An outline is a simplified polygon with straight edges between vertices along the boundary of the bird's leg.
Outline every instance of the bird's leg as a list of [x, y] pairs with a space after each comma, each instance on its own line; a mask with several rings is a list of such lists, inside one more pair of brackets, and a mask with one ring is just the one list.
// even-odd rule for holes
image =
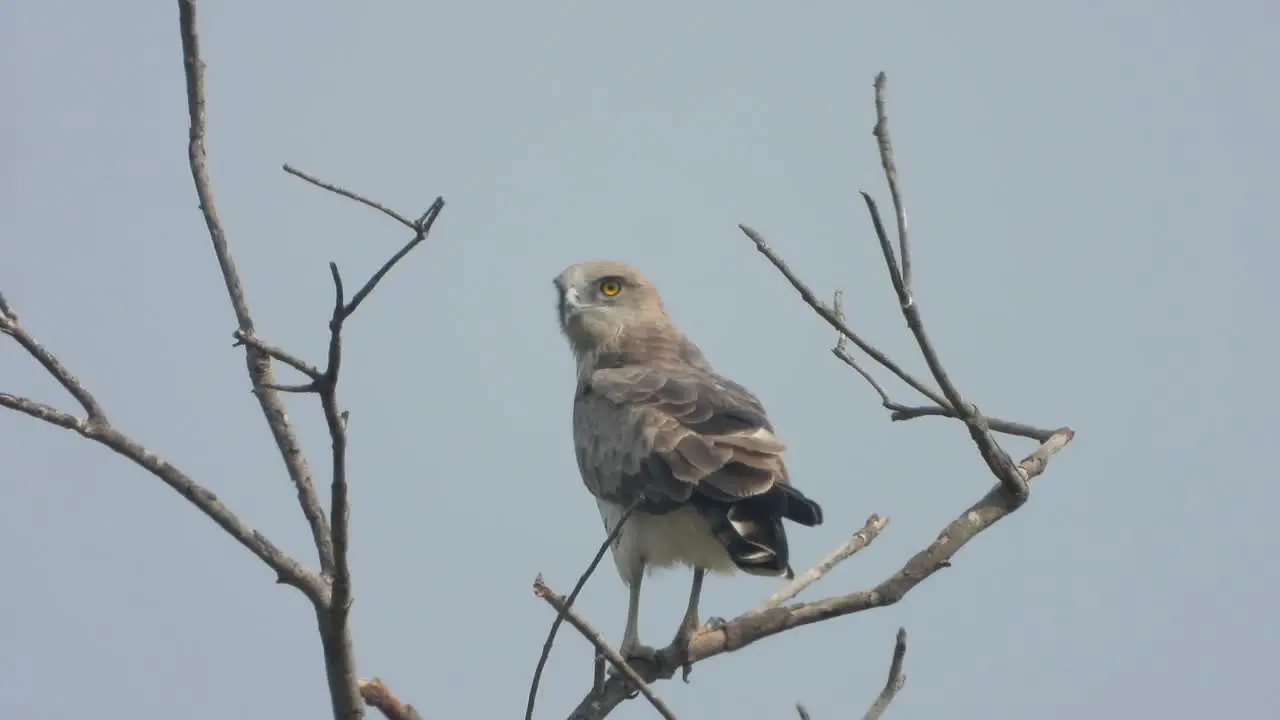
[[626, 623], [622, 641], [618, 653], [626, 660], [636, 657], [653, 660], [656, 651], [640, 644], [638, 637], [638, 617], [640, 597], [644, 568], [643, 564], [638, 563], [636, 569], [631, 572], [628, 585], [629, 591], [629, 602]]
[[699, 625], [699, 604], [705, 573], [704, 568], [694, 568], [691, 588], [687, 608], [675, 638], [673, 644], [682, 647], [686, 646]]
[[[686, 611], [676, 635], [670, 647], [683, 659], [687, 658], [688, 645], [698, 627], [699, 603], [705, 572], [704, 568], [694, 567], [693, 576], [689, 599]], [[691, 669], [691, 664], [686, 661], [682, 665], [682, 678], [687, 684]]]

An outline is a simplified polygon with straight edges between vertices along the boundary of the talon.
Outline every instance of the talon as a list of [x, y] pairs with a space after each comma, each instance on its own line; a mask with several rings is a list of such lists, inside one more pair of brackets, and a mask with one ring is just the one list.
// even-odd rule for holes
[[[673, 653], [676, 658], [687, 658], [689, 645], [697, 629], [696, 619], [689, 624], [682, 624], [678, 631], [669, 648], [669, 652]], [[687, 684], [693, 666], [686, 661], [681, 663], [682, 681]]]
[[728, 624], [726, 620], [720, 617], [710, 617], [702, 627], [713, 630], [723, 629]]

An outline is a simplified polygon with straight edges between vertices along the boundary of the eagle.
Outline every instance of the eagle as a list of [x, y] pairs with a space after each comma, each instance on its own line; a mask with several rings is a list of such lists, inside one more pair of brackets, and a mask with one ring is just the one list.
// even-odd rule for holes
[[672, 643], [684, 648], [699, 625], [698, 606], [705, 573], [792, 577], [784, 519], [810, 528], [822, 524], [822, 507], [791, 484], [783, 459], [785, 449], [758, 398], [744, 387], [715, 372], [698, 347], [673, 324], [654, 285], [638, 270], [620, 261], [591, 261], [568, 266], [555, 279], [560, 327], [576, 359], [577, 373], [572, 419], [576, 459], [583, 483], [595, 498], [607, 533], [612, 533], [630, 507], [631, 513], [611, 547], [613, 560], [630, 596], [620, 653], [624, 658], [654, 657], [656, 651], [638, 642], [640, 588], [646, 571], [682, 565], [693, 569], [688, 607]]

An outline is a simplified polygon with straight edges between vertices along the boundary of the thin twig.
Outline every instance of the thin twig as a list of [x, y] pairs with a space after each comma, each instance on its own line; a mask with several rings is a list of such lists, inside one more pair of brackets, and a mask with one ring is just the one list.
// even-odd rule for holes
[[[239, 344], [249, 345], [261, 352], [276, 360], [280, 361], [304, 374], [313, 381], [318, 380], [322, 377], [322, 373], [312, 365], [292, 354], [278, 347], [265, 342], [255, 335], [237, 329], [233, 334]], [[279, 385], [274, 389], [282, 389]]]
[[845, 348], [837, 346], [832, 349], [833, 354], [856, 372], [868, 382], [879, 396], [884, 406], [892, 403], [887, 393], [874, 377], [859, 364]]
[[[892, 421], [903, 421], [926, 416], [937, 416], [961, 419], [960, 414], [949, 408], [937, 406], [906, 406], [892, 401], [887, 392], [869, 372], [862, 367], [846, 348], [847, 338], [843, 333], [837, 333], [837, 341], [832, 350], [833, 354], [867, 381], [880, 398], [883, 407], [891, 411], [890, 417]], [[987, 422], [991, 431], [1033, 439], [1039, 442], [1047, 440], [1056, 431], [990, 417], [986, 417]], [[845, 321], [842, 303], [842, 291], [836, 290], [833, 299], [833, 312], [841, 322]]]
[[990, 470], [1019, 502], [1025, 502], [1028, 496], [1028, 487], [1016, 474], [1012, 460], [999, 445], [991, 434], [988, 420], [970, 403], [966, 403], [948, 375], [925, 330], [917, 302], [911, 298], [893, 261], [892, 248], [882, 222], [875, 201], [864, 191], [862, 195], [867, 206], [899, 299], [902, 313], [933, 376], [946, 398], [946, 402], [933, 401], [940, 406], [957, 409], [959, 417], [965, 424], [973, 441]]
[[[888, 394], [883, 388], [852, 356], [847, 349], [848, 336], [841, 332], [837, 332], [837, 340], [832, 349], [833, 354], [844, 362], [867, 381], [881, 398], [882, 403], [886, 404], [890, 402]], [[837, 288], [833, 295], [832, 309], [837, 320], [843, 324], [846, 320], [843, 307], [843, 292]]]
[[[541, 677], [553, 646], [555, 637], [567, 611], [571, 609], [577, 597], [603, 558], [620, 534], [623, 527], [635, 509], [643, 499], [643, 495], [635, 499], [625, 510], [619, 521], [609, 533], [566, 599], [563, 611], [558, 612], [552, 623], [535, 669], [528, 696], [525, 720], [532, 720], [534, 708]], [[542, 582], [540, 575], [534, 584]]]
[[282, 166], [284, 171], [316, 186], [350, 199], [379, 211], [404, 225], [415, 232], [418, 228], [414, 223], [398, 213], [375, 201], [336, 185], [325, 182], [294, 168], [287, 163]]
[[7, 299], [0, 295], [0, 328], [6, 334], [10, 336], [60, 384], [81, 406], [88, 415], [88, 421], [92, 423], [107, 423], [106, 413], [93, 395], [87, 391], [78, 379], [51, 353], [22, 328], [8, 303]]
[[[861, 194], [868, 209], [891, 277], [891, 281], [898, 296], [901, 310], [929, 368], [947, 401], [938, 405], [960, 409], [964, 407], [964, 401], [947, 374], [937, 354], [928, 338], [919, 313], [918, 306], [912, 298], [895, 261], [893, 250], [879, 213], [877, 205], [873, 198], [864, 190]], [[885, 162], [892, 163], [891, 159]]]
[[892, 701], [905, 684], [907, 678], [903, 673], [903, 665], [906, 649], [906, 641], [907, 637], [905, 628], [900, 627], [897, 632], [894, 651], [886, 684], [868, 711], [864, 716], [864, 720], [879, 720]]
[[362, 698], [369, 705], [377, 709], [389, 720], [424, 720], [413, 706], [400, 701], [380, 679], [376, 677], [369, 680], [359, 680], [359, 687]]
[[864, 526], [822, 560], [819, 564], [798, 577], [792, 582], [772, 595], [758, 609], [765, 610], [779, 606], [791, 600], [808, 587], [829, 573], [834, 567], [869, 545], [881, 533], [888, 523], [888, 518], [873, 514], [869, 517]]
[[877, 140], [883, 169], [887, 177], [894, 206], [898, 231], [901, 277], [906, 293], [904, 302], [907, 307], [912, 303], [912, 285], [911, 258], [909, 245], [907, 216], [900, 189], [889, 130], [885, 97], [887, 78], [883, 71], [876, 75], [874, 84], [877, 121], [873, 133]]
[[[1057, 431], [987, 416], [986, 420], [990, 430], [1004, 434], [1032, 439], [1043, 443]], [[891, 421], [904, 421], [927, 416], [934, 416], [954, 418], [959, 419], [959, 415], [954, 410], [933, 406], [918, 406], [914, 407], [901, 405], [894, 402], [889, 402], [884, 406], [891, 411], [890, 416]]]
[[1017, 466], [1017, 470], [1024, 481], [1028, 482], [1044, 472], [1050, 459], [1064, 448], [1074, 437], [1074, 431], [1068, 427], [1062, 427], [1057, 430], [1034, 451], [1023, 459]]
[[421, 242], [426, 238], [445, 204], [444, 198], [438, 196], [432, 204], [420, 219], [415, 227], [415, 236], [386, 262], [378, 270], [353, 297], [344, 311], [347, 316], [353, 314], [362, 302], [392, 268]]
[[550, 604], [596, 648], [597, 652], [610, 662], [633, 687], [646, 697], [658, 713], [667, 720], [676, 720], [676, 716], [652, 690], [647, 683], [608, 643], [602, 635], [567, 605], [564, 598], [556, 594], [540, 578], [535, 581], [534, 592]]
[[19, 318], [12, 310], [3, 292], [0, 292], [0, 331], [6, 331], [9, 323], [17, 324]]
[[[937, 406], [906, 406], [893, 401], [881, 385], [852, 356], [846, 349], [837, 347], [832, 349], [833, 354], [867, 381], [880, 398], [882, 406], [890, 411], [890, 421], [900, 422], [928, 416], [934, 416], [960, 419], [960, 415], [954, 410]], [[1055, 431], [1017, 422], [987, 416], [986, 421], [991, 431], [1022, 437], [1042, 442], [1046, 441]]]
[[[200, 206], [240, 331], [247, 335], [254, 335], [254, 327], [241, 281], [215, 204], [207, 166], [206, 137], [206, 105], [204, 85], [204, 63], [200, 56], [195, 0], [179, 0], [179, 19], [190, 124], [188, 153], [190, 166]], [[322, 575], [332, 573], [333, 549], [329, 531], [307, 463], [290, 422], [281, 395], [270, 387], [275, 384], [269, 357], [251, 345], [246, 345], [246, 364], [255, 393], [294, 486], [318, 552]], [[358, 704], [357, 696], [349, 699]], [[349, 694], [355, 695], [354, 684]]]
[[309, 394], [317, 392], [318, 388], [317, 382], [313, 381], [312, 382], [296, 384], [289, 384], [273, 383], [263, 386], [275, 391], [292, 394]]
[[95, 397], [55, 356], [36, 341], [16, 320], [6, 302], [4, 325], [6, 331], [43, 365], [56, 380], [84, 405], [98, 409], [98, 418], [81, 419], [48, 405], [15, 395], [0, 392], [0, 406], [75, 432], [116, 452], [156, 476], [188, 500], [276, 572], [279, 581], [297, 588], [315, 603], [327, 602], [329, 591], [321, 579], [279, 549], [264, 535], [246, 524], [220, 501], [215, 494], [203, 487], [172, 464], [111, 425]]
[[757, 250], [769, 260], [790, 283], [808, 305], [833, 328], [844, 335], [863, 352], [901, 379], [905, 383], [938, 405], [947, 405], [945, 398], [906, 371], [882, 352], [864, 340], [835, 315], [834, 311], [819, 300], [810, 288], [797, 277], [787, 264], [772, 248], [761, 234], [748, 226], [740, 224], [739, 228], [756, 246]]
[[80, 418], [43, 403], [27, 398], [6, 393], [0, 393], [0, 406], [22, 413], [39, 420], [67, 429], [80, 432], [85, 423]]

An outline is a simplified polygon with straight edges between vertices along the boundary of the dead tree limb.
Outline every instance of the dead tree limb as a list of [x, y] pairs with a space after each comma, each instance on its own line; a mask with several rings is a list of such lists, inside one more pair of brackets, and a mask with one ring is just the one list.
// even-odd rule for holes
[[[633, 694], [639, 681], [643, 687], [673, 676], [676, 670], [799, 627], [894, 604], [937, 571], [951, 565], [952, 558], [968, 542], [1023, 505], [1029, 496], [1029, 483], [1044, 472], [1050, 458], [1070, 442], [1075, 432], [1066, 426], [1052, 431], [984, 416], [960, 394], [929, 339], [913, 292], [907, 217], [888, 131], [883, 72], [875, 78], [876, 124], [874, 132], [895, 208], [898, 244], [895, 252], [873, 199], [862, 192], [903, 316], [938, 388], [916, 378], [849, 327], [837, 293], [833, 304], [827, 305], [788, 265], [758, 232], [744, 225], [739, 227], [800, 295], [801, 299], [840, 334], [833, 352], [873, 386], [894, 421], [934, 415], [961, 420], [998, 484], [943, 529], [936, 540], [910, 558], [897, 572], [872, 588], [808, 602], [782, 605], [851, 555], [872, 542], [886, 522], [874, 514], [865, 527], [815, 567], [770, 597], [760, 608], [718, 626], [705, 626], [696, 631], [686, 647], [669, 646], [658, 653], [654, 662], [633, 661], [637, 682], [620, 673], [593, 687], [569, 716], [571, 720], [600, 720]], [[885, 390], [846, 348], [849, 343], [932, 402], [931, 406], [911, 407], [894, 403]], [[900, 632], [888, 683], [866, 717], [877, 718], [902, 685], [901, 660], [905, 649], [905, 632]], [[1041, 446], [1016, 464], [993, 438], [992, 431], [1037, 439]], [[802, 718], [808, 712], [799, 706]]]
[[828, 554], [819, 564], [797, 577], [788, 585], [780, 589], [765, 601], [759, 609], [764, 610], [780, 606], [794, 598], [805, 589], [819, 580], [838, 565], [869, 545], [883, 530], [887, 525], [889, 520], [878, 515], [872, 515], [867, 521], [863, 528], [854, 533], [847, 541]]
[[[319, 572], [312, 571], [277, 548], [263, 533], [248, 526], [203, 485], [113, 425], [97, 399], [52, 352], [40, 345], [21, 322], [6, 298], [0, 292], [0, 333], [11, 337], [73, 397], [85, 413], [82, 417], [15, 394], [0, 393], [0, 406], [73, 431], [128, 458], [172, 487], [272, 569], [280, 582], [296, 587], [310, 600], [317, 617], [334, 716], [337, 720], [355, 720], [364, 716], [364, 693], [385, 713], [404, 711], [393, 720], [412, 720], [418, 716], [408, 705], [380, 703], [391, 694], [380, 682], [358, 683], [351, 636], [347, 622], [353, 597], [349, 561], [349, 490], [346, 470], [347, 416], [340, 408], [336, 392], [342, 358], [342, 327], [391, 269], [427, 237], [445, 202], [440, 197], [414, 222], [374, 202], [286, 167], [292, 174], [389, 215], [413, 230], [414, 235], [347, 301], [342, 278], [335, 263], [329, 263], [336, 295], [329, 321], [330, 342], [324, 371], [259, 337], [215, 202], [207, 164], [204, 64], [201, 58], [195, 0], [178, 0], [179, 22], [190, 124], [188, 158], [199, 204], [236, 320], [236, 344], [244, 347], [250, 384], [278, 448], [308, 524], [318, 556]], [[333, 467], [329, 517], [325, 515], [307, 463], [285, 410], [281, 392], [317, 393], [331, 438]], [[308, 378], [302, 385], [281, 385], [275, 381], [271, 365], [273, 359], [288, 365]]]
[[[867, 712], [863, 715], [863, 720], [879, 720], [892, 701], [905, 684], [906, 677], [903, 671], [903, 665], [906, 649], [906, 630], [900, 627], [897, 631], [894, 650], [886, 683]], [[800, 720], [810, 720], [810, 714], [803, 704], [798, 703], [796, 707]]]
[[[201, 58], [195, 0], [179, 0], [180, 30], [190, 125], [188, 151], [190, 168], [200, 206], [236, 319], [239, 331], [247, 335], [254, 335], [255, 328], [238, 271], [233, 259], [227, 238], [215, 204], [207, 163], [206, 135], [205, 64]], [[328, 576], [333, 572], [334, 558], [331, 535], [313, 483], [309, 466], [290, 423], [280, 394], [270, 387], [274, 382], [269, 357], [251, 345], [246, 345], [246, 362], [252, 386], [295, 489], [319, 555], [321, 575]]]
[[868, 711], [864, 716], [864, 720], [879, 720], [892, 701], [905, 684], [906, 677], [903, 671], [903, 665], [905, 656], [907, 635], [905, 629], [900, 627], [897, 632], [894, 650], [886, 683]]

